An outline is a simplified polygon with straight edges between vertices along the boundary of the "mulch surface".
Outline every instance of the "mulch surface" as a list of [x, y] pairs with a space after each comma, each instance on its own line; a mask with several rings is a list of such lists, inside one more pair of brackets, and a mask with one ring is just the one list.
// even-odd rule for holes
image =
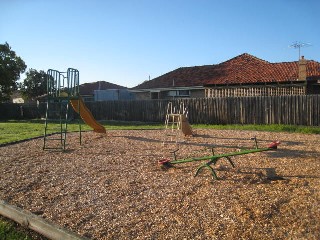
[[[42, 150], [43, 139], [36, 139], [0, 148], [0, 199], [29, 211], [83, 236], [94, 239], [320, 239], [320, 135], [224, 130], [211, 130], [197, 129], [194, 137], [185, 138], [179, 134], [177, 137], [162, 130], [127, 130], [107, 131], [106, 135], [89, 132], [83, 133], [83, 144], [79, 146], [79, 136], [75, 133], [68, 134], [66, 151]], [[170, 168], [158, 165], [158, 161], [164, 159], [172, 159], [172, 151], [178, 149], [177, 158], [201, 157], [210, 155], [213, 146], [215, 154], [234, 152], [244, 148], [253, 148], [254, 142], [249, 138], [257, 136], [259, 147], [265, 147], [274, 140], [281, 140], [281, 145], [275, 150], [231, 157], [236, 167], [232, 167], [226, 159], [220, 159], [214, 167], [220, 180], [214, 180], [209, 170], [205, 168], [194, 178], [195, 170], [206, 161], [177, 164]]]

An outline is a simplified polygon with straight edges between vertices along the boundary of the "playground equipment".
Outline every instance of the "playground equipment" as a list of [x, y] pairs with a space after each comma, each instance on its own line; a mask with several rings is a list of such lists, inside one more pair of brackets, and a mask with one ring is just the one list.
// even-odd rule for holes
[[[95, 132], [102, 133], [106, 132], [105, 128], [96, 121], [91, 113], [82, 100], [79, 94], [79, 71], [69, 67], [66, 72], [60, 72], [56, 70], [50, 69], [47, 72], [47, 100], [44, 135], [44, 140], [43, 149], [60, 149], [65, 150], [68, 122], [71, 120], [69, 107], [70, 103], [74, 110], [83, 120], [86, 123], [93, 128]], [[58, 123], [58, 128], [56, 132], [59, 132], [58, 137], [48, 134], [50, 123]], [[79, 133], [80, 145], [82, 136], [81, 132], [81, 123], [79, 120]], [[56, 143], [48, 147], [48, 141], [55, 141]], [[53, 127], [57, 125], [52, 124]]]
[[81, 117], [86, 124], [93, 128], [93, 131], [99, 133], [106, 133], [105, 127], [96, 121], [94, 117], [90, 111], [86, 106], [82, 99], [81, 98], [78, 100], [70, 100], [71, 105], [73, 108]]
[[172, 102], [169, 102], [167, 106], [167, 111], [166, 115], [165, 124], [166, 129], [168, 129], [170, 123], [172, 132], [174, 129], [181, 130], [185, 136], [193, 136], [193, 134], [192, 129], [188, 121], [188, 112], [183, 102], [180, 102], [180, 103], [179, 107], [174, 107]]
[[259, 148], [258, 146], [256, 137], [253, 137], [255, 138], [251, 138], [255, 141], [255, 148], [253, 149], [242, 150], [238, 152], [234, 152], [222, 154], [215, 155], [213, 149], [212, 150], [212, 155], [210, 156], [206, 156], [197, 158], [179, 159], [176, 158], [176, 152], [179, 150], [176, 150], [172, 152], [174, 156], [174, 160], [167, 159], [163, 159], [158, 161], [159, 164], [165, 166], [170, 167], [176, 164], [180, 164], [185, 163], [198, 161], [209, 160], [209, 161], [199, 166], [194, 176], [197, 176], [199, 173], [203, 168], [207, 168], [211, 171], [213, 178], [214, 179], [218, 179], [218, 178], [215, 171], [211, 165], [215, 165], [218, 161], [219, 160], [225, 157], [234, 169], [235, 165], [232, 161], [230, 157], [233, 156], [241, 155], [260, 152], [267, 151], [275, 150], [280, 143], [279, 141], [275, 141], [268, 145], [268, 147], [264, 148]]

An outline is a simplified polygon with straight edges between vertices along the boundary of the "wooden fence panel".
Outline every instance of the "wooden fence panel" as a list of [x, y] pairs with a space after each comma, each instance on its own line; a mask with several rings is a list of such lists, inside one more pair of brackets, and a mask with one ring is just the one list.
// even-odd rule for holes
[[[178, 100], [170, 100], [175, 106], [179, 107], [181, 100], [188, 109], [188, 114], [189, 122], [193, 124], [288, 124], [299, 125], [316, 126], [320, 126], [320, 95], [292, 95], [289, 96], [230, 97], [212, 98], [197, 98]], [[114, 101], [92, 102], [85, 103], [97, 120], [139, 121], [150, 122], [164, 122], [165, 117], [169, 100], [136, 100], [132, 101]], [[45, 115], [45, 103], [42, 103], [38, 106], [32, 106], [17, 104], [8, 104], [2, 103], [0, 106], [0, 119], [10, 119], [33, 118]]]
[[[265, 97], [261, 96], [257, 97], [203, 98], [186, 99], [182, 100], [188, 109], [190, 123], [217, 124], [286, 124], [318, 126], [320, 121], [319, 119], [320, 113], [320, 95], [297, 95], [295, 96], [271, 96]], [[157, 122], [164, 122], [168, 100], [138, 100], [134, 101], [109, 101], [97, 103], [93, 102], [87, 105], [93, 111], [93, 115], [100, 120], [115, 120], [134, 121]], [[180, 102], [179, 100], [173, 100], [173, 105], [178, 107]]]

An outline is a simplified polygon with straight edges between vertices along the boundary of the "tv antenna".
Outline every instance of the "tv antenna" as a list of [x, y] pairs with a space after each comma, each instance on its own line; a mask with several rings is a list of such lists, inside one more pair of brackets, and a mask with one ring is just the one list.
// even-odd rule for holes
[[299, 59], [300, 61], [301, 53], [301, 48], [304, 47], [308, 47], [312, 45], [308, 43], [304, 43], [296, 41], [296, 43], [295, 41], [292, 45], [288, 46], [292, 48], [298, 49], [299, 55]]

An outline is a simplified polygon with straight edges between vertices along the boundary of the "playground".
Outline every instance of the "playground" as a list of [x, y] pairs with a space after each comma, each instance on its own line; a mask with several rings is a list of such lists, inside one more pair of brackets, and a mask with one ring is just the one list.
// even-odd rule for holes
[[[276, 133], [256, 131], [193, 129], [188, 121], [188, 111], [183, 102], [178, 106], [174, 106], [169, 102], [165, 119], [165, 128], [157, 130], [107, 130], [94, 117], [79, 94], [79, 70], [68, 68], [65, 73], [49, 69], [47, 103], [43, 137], [2, 147], [0, 154], [1, 163], [0, 199], [11, 205], [15, 206], [48, 220], [53, 223], [89, 239], [288, 239], [320, 239], [320, 191], [319, 136], [315, 134]], [[68, 127], [70, 120], [70, 109], [78, 115], [79, 131], [70, 133]], [[82, 120], [94, 130], [89, 132], [83, 132], [81, 126]], [[30, 224], [29, 219], [21, 221], [26, 225]], [[59, 127], [52, 132], [52, 127]]]
[[[79, 133], [68, 133], [65, 151], [43, 150], [43, 138], [35, 139], [1, 148], [0, 156], [1, 162], [0, 199], [33, 213], [90, 239], [320, 239], [320, 162], [319, 135], [307, 134], [228, 130], [192, 129], [197, 133], [192, 137], [169, 138], [163, 130], [108, 130], [106, 134], [91, 131], [82, 133], [82, 144], [79, 145]], [[179, 149], [176, 153], [178, 159], [196, 158], [212, 154], [212, 147], [215, 155], [256, 148], [252, 136], [256, 136], [259, 147], [267, 147], [273, 140], [282, 140], [277, 150], [258, 152], [230, 157], [236, 168], [233, 168], [227, 159], [220, 159], [213, 167], [219, 180], [213, 179], [210, 169], [203, 168], [195, 178], [195, 171], [204, 162], [194, 161], [167, 167], [158, 163], [162, 159], [173, 159], [172, 151]]]

